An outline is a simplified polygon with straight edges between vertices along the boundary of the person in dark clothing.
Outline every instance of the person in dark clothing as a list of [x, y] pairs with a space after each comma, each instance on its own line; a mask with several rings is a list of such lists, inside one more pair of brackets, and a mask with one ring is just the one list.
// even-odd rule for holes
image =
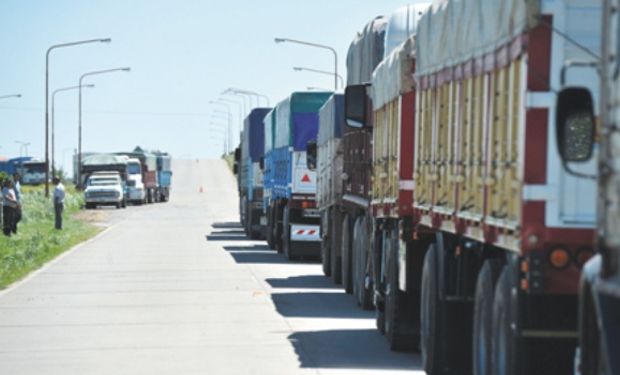
[[14, 189], [13, 183], [11, 180], [7, 180], [2, 190], [2, 197], [3, 219], [3, 233], [7, 236], [17, 233], [17, 229], [15, 223], [15, 211], [17, 210], [18, 204]]
[[65, 190], [63, 185], [58, 177], [54, 177], [53, 182], [56, 185], [53, 196], [54, 207], [55, 217], [55, 229], [60, 230], [62, 229], [62, 215], [64, 208]]

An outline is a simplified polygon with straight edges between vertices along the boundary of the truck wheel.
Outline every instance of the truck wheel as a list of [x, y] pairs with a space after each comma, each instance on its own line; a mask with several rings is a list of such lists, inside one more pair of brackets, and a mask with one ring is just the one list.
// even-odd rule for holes
[[520, 365], [518, 338], [520, 332], [518, 317], [518, 279], [514, 267], [507, 264], [503, 268], [495, 289], [493, 308], [493, 325], [492, 360], [493, 374], [504, 375], [515, 375], [519, 374], [519, 363]]
[[122, 204], [122, 208], [126, 208], [127, 207], [127, 203], [126, 199], [123, 199]]
[[486, 261], [478, 275], [475, 292], [474, 303], [473, 340], [472, 346], [473, 364], [473, 375], [490, 375], [492, 372], [491, 361], [492, 333], [493, 299], [495, 290], [495, 286], [501, 270], [501, 262], [496, 259], [491, 259]]
[[119, 202], [115, 204], [116, 209], [121, 209], [122, 205], [122, 204], [123, 203]]
[[342, 222], [342, 282], [343, 288], [347, 294], [352, 294], [353, 290], [352, 285], [352, 274], [351, 270], [352, 266], [351, 257], [351, 226], [349, 216], [345, 215]]
[[323, 272], [326, 277], [331, 277], [331, 261], [330, 240], [331, 232], [329, 231], [331, 219], [331, 214], [332, 208], [322, 212], [321, 215], [321, 234], [322, 232], [321, 250], [322, 268]]
[[270, 204], [267, 210], [267, 224], [265, 228], [265, 239], [270, 249], [275, 249], [275, 245], [273, 241], [273, 209], [271, 205]]
[[283, 244], [282, 237], [283, 233], [282, 218], [282, 211], [279, 203], [276, 203], [274, 213], [274, 241], [276, 250], [278, 254], [283, 254]]
[[294, 260], [295, 258], [293, 251], [291, 247], [290, 234], [290, 214], [289, 207], [285, 207], [283, 215], [282, 234], [282, 243], [283, 251], [285, 255], [288, 260]]
[[340, 212], [336, 209], [334, 209], [330, 226], [331, 233], [330, 240], [330, 254], [331, 258], [330, 262], [331, 266], [331, 277], [335, 284], [339, 284], [342, 283], [342, 258], [339, 251], [342, 245], [341, 232], [342, 227], [341, 226], [342, 222]]
[[370, 289], [366, 288], [366, 284], [369, 241], [367, 219], [364, 217], [359, 217], [354, 227], [353, 242], [353, 289], [358, 305], [365, 310], [370, 310], [372, 306], [371, 294]]
[[438, 252], [435, 244], [431, 244], [425, 256], [422, 274], [422, 284], [420, 313], [421, 325], [421, 338], [420, 343], [421, 355], [423, 367], [428, 375], [443, 374], [442, 368], [444, 361], [444, 351], [442, 347], [443, 331], [444, 326], [441, 317], [439, 290], [439, 265]]

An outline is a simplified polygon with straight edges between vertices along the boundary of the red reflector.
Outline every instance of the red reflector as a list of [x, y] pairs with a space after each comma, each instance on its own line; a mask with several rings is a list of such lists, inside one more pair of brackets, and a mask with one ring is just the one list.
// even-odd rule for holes
[[301, 182], [309, 182], [311, 181], [309, 176], [307, 175], [309, 174], [305, 174], [301, 180]]

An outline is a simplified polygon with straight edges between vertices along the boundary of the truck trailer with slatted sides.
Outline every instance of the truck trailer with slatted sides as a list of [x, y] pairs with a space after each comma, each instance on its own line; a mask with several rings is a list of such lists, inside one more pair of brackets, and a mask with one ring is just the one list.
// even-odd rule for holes
[[[600, 63], [601, 84], [600, 101], [600, 126], [597, 130], [593, 103], [586, 98], [580, 107], [583, 111], [557, 124], [559, 137], [558, 148], [569, 170], [576, 164], [589, 163], [598, 156], [598, 231], [595, 246], [596, 254], [584, 267], [579, 293], [579, 349], [576, 356], [576, 374], [587, 375], [620, 374], [620, 153], [620, 96], [619, 51], [620, 2], [616, 0], [605, 0], [602, 21], [602, 52], [599, 59], [594, 52], [589, 60], [574, 62], [575, 66], [596, 66]], [[585, 179], [595, 179], [596, 175], [580, 176]], [[576, 144], [580, 146], [576, 151], [572, 146]]]
[[254, 108], [244, 120], [244, 128], [241, 134], [241, 141], [239, 157], [235, 162], [235, 169], [238, 173], [240, 206], [242, 221], [245, 233], [252, 239], [257, 239], [263, 236], [264, 228], [261, 224], [261, 219], [263, 211], [263, 173], [260, 167], [260, 161], [264, 156], [264, 122], [265, 117], [272, 108]]
[[266, 216], [266, 238], [269, 245], [280, 253], [284, 253], [290, 259], [301, 257], [320, 257], [320, 219], [316, 204], [316, 172], [308, 168], [306, 158], [307, 145], [309, 141], [316, 141], [318, 126], [318, 112], [332, 94], [331, 92], [295, 92], [279, 103], [265, 118], [264, 123], [265, 148], [264, 165], [264, 188], [265, 192], [264, 209]]
[[496, 0], [458, 1], [436, 1], [416, 23], [414, 34], [383, 61], [375, 71], [370, 85], [348, 87], [345, 94], [346, 125], [364, 128], [373, 127], [371, 256], [378, 324], [396, 348], [420, 345], [424, 367], [428, 374], [458, 373], [547, 374], [571, 372], [577, 335], [577, 293], [581, 269], [592, 253], [596, 211], [596, 183], [574, 175], [595, 173], [595, 162], [575, 164], [571, 173], [564, 169], [556, 143], [555, 123], [575, 115], [581, 104], [598, 101], [598, 82], [596, 68], [576, 61], [590, 61], [588, 51], [598, 52], [600, 3], [585, 0], [555, 1]]

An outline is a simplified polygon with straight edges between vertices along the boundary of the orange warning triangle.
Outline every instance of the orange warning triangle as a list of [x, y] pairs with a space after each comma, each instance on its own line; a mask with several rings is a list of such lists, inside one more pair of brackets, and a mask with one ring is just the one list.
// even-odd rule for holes
[[309, 182], [311, 181], [308, 175], [309, 174], [305, 174], [303, 178], [302, 177], [301, 182]]

